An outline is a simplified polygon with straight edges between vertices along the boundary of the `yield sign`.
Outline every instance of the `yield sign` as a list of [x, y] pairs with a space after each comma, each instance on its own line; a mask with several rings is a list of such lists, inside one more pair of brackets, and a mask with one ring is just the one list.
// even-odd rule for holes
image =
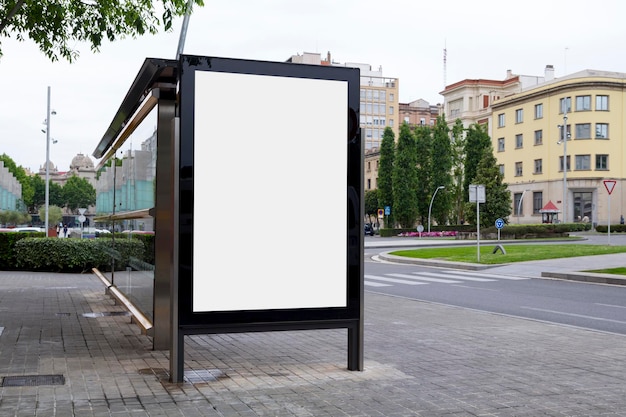
[[610, 196], [616, 184], [616, 180], [603, 180], [605, 187], [608, 192], [608, 193]]

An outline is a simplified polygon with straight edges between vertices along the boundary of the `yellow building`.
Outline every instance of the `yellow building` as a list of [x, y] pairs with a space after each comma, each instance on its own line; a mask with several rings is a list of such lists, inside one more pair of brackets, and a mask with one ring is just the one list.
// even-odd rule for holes
[[[559, 220], [567, 222], [588, 221], [594, 224], [607, 225], [609, 217], [612, 224], [618, 223], [624, 211], [625, 195], [623, 191], [624, 177], [623, 163], [626, 159], [625, 128], [626, 74], [591, 70], [586, 70], [563, 77], [546, 81], [498, 99], [491, 104], [491, 137], [495, 155], [513, 198], [512, 217], [508, 220], [513, 223], [538, 223], [542, 221], [541, 209], [550, 201], [559, 209]], [[610, 196], [605, 185], [605, 180], [616, 180]], [[568, 170], [562, 171], [564, 158]]]

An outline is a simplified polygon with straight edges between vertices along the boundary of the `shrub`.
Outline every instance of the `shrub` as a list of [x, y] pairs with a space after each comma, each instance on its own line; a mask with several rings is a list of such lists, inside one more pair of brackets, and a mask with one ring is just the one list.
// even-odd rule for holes
[[0, 270], [13, 270], [17, 269], [17, 259], [15, 251], [15, 243], [26, 238], [41, 237], [45, 237], [45, 233], [31, 233], [9, 232], [0, 233]]
[[131, 257], [142, 259], [146, 249], [140, 240], [127, 240], [115, 241], [115, 249], [111, 240], [91, 239], [28, 238], [16, 242], [15, 247], [16, 266], [21, 269], [37, 271], [72, 272], [82, 272], [87, 271], [94, 267], [104, 270], [111, 270], [111, 256], [116, 258], [116, 269], [124, 269], [128, 264]]

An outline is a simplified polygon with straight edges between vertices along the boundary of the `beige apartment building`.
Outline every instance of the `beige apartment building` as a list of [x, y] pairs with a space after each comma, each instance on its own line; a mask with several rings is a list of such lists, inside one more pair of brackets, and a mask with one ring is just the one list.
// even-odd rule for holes
[[[626, 147], [625, 107], [626, 101], [626, 74], [602, 71], [585, 70], [556, 79], [552, 79], [494, 101], [491, 107], [491, 137], [495, 155], [513, 198], [513, 216], [509, 221], [516, 223], [539, 223], [543, 221], [542, 210], [550, 201], [559, 211], [559, 221], [571, 222], [584, 221], [602, 225], [618, 223], [624, 211], [625, 195], [623, 189], [625, 173]], [[607, 186], [612, 190], [609, 198]]]
[[477, 79], [466, 79], [449, 85], [440, 93], [444, 98], [444, 114], [450, 127], [454, 125], [457, 119], [461, 119], [464, 129], [473, 124], [486, 124], [490, 137], [492, 133], [491, 115], [492, 111], [491, 107], [494, 102], [502, 98], [516, 94], [539, 84], [552, 81], [554, 77], [554, 66], [548, 65], [545, 69], [544, 76], [520, 75], [513, 74], [512, 70], [507, 70], [505, 80]]

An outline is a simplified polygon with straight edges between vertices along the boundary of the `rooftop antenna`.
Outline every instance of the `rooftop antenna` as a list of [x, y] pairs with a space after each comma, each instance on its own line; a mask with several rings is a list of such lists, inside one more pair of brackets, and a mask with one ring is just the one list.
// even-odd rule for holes
[[443, 59], [443, 73], [444, 89], [446, 88], [447, 82], [446, 75], [447, 77], [447, 49], [446, 42], [444, 39]]
[[183, 51], [188, 27], [189, 19], [191, 13], [194, 0], [188, 0], [187, 2], [185, 16], [184, 14], [183, 23], [181, 29], [179, 40], [176, 57], [176, 60], [178, 60]]

